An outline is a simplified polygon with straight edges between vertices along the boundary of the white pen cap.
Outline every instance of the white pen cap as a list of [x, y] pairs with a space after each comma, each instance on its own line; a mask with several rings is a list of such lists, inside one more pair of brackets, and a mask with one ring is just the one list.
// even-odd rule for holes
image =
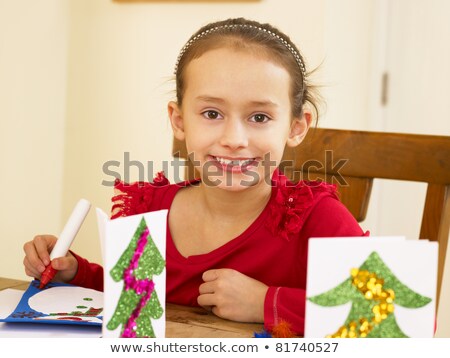
[[59, 257], [65, 256], [69, 249], [72, 243], [89, 211], [91, 206], [91, 202], [81, 198], [73, 210], [53, 249], [50, 254], [50, 259], [52, 260]]

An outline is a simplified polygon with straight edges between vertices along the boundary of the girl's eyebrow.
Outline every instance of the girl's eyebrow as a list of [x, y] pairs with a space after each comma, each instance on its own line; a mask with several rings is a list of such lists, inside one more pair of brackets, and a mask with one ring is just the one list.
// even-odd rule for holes
[[224, 99], [216, 97], [207, 96], [199, 95], [201, 96], [197, 96], [196, 99], [199, 100], [206, 102], [214, 102], [225, 103], [226, 101]]
[[[268, 107], [278, 107], [280, 106], [276, 103], [270, 100], [255, 100], [247, 102], [251, 105], [254, 105]], [[201, 95], [196, 97], [197, 100], [200, 100], [205, 102], [220, 103], [226, 103], [227, 101], [221, 98], [208, 96], [203, 96]]]

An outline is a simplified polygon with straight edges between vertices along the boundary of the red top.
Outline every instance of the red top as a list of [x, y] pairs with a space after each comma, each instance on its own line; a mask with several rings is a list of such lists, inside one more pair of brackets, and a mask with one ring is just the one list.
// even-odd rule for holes
[[[166, 271], [166, 296], [167, 302], [184, 305], [196, 306], [203, 272], [211, 269], [232, 268], [269, 286], [264, 305], [264, 326], [269, 330], [283, 320], [289, 322], [292, 330], [301, 335], [304, 331], [307, 252], [308, 238], [314, 237], [366, 236], [354, 218], [338, 199], [334, 186], [323, 183], [302, 181], [296, 184], [290, 182], [278, 170], [274, 172], [271, 198], [259, 217], [240, 235], [224, 245], [206, 254], [183, 257], [175, 247], [167, 223]], [[170, 185], [165, 177], [160, 173], [153, 183], [136, 183], [130, 186], [116, 181], [116, 188], [125, 194], [113, 197], [114, 209], [121, 209], [112, 218], [165, 209], [169, 209], [178, 190], [184, 186], [195, 185], [199, 180], [188, 181]], [[103, 268], [76, 255], [79, 265], [77, 276], [70, 282], [76, 285], [103, 290]]]

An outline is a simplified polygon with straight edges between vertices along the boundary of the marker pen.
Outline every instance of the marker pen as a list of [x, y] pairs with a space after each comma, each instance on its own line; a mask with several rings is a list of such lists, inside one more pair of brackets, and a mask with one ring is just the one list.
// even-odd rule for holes
[[[56, 258], [62, 257], [66, 255], [71, 245], [91, 207], [90, 202], [81, 198], [73, 210], [71, 215], [59, 237], [53, 249], [50, 254], [50, 259], [51, 261]], [[41, 275], [40, 285], [40, 289], [44, 288], [53, 278], [57, 272], [52, 266], [50, 262]]]

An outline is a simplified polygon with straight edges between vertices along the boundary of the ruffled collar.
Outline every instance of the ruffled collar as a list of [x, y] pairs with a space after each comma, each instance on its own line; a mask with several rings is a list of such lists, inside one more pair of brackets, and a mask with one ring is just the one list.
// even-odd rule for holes
[[277, 169], [273, 174], [272, 183], [276, 192], [273, 199], [269, 205], [269, 211], [270, 219], [265, 223], [275, 237], [280, 237], [289, 241], [291, 237], [296, 236], [300, 231], [306, 219], [310, 209], [315, 202], [315, 192], [328, 192], [337, 198], [336, 190], [336, 186], [322, 182], [314, 181], [300, 181], [296, 183], [290, 182], [285, 175]]
[[170, 185], [169, 180], [165, 177], [164, 172], [158, 172], [152, 183], [146, 182], [137, 182], [130, 184], [124, 182], [118, 179], [116, 179], [114, 187], [118, 194], [111, 199], [113, 203], [112, 212], [114, 213], [111, 218], [112, 219], [119, 217], [126, 216], [148, 212], [154, 196], [154, 188]]

